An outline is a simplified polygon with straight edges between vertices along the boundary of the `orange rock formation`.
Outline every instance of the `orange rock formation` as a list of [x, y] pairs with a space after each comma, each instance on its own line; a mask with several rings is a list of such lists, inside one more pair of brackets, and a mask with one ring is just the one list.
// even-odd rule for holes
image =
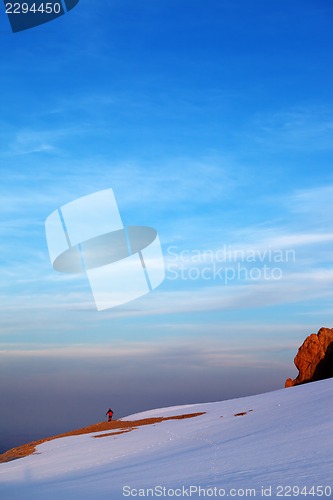
[[299, 349], [294, 361], [296, 367], [299, 371], [298, 375], [293, 381], [290, 377], [286, 380], [285, 387], [288, 387], [323, 379], [329, 378], [333, 376], [333, 329], [325, 328], [321, 328], [317, 334], [312, 334], [307, 337], [302, 345]]

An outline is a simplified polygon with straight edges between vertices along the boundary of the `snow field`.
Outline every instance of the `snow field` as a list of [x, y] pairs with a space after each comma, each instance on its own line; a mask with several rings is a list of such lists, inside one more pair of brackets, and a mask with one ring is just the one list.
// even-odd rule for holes
[[[0, 464], [0, 498], [4, 500], [26, 499], [101, 500], [108, 498], [118, 500], [143, 496], [148, 488], [158, 499], [159, 487], [165, 487], [164, 493], [185, 493], [180, 489], [194, 486], [209, 489], [209, 493], [223, 491], [231, 497], [231, 491], [254, 490], [256, 498], [263, 498], [262, 488], [272, 488], [271, 498], [277, 498], [278, 486], [307, 488], [323, 486], [333, 487], [333, 380], [319, 382], [254, 396], [221, 402], [181, 406], [154, 410], [130, 416], [126, 420], [171, 416], [205, 411], [204, 415], [188, 419], [166, 421], [151, 425], [139, 427], [131, 432], [95, 439], [94, 436], [107, 433], [103, 432], [57, 439], [40, 445], [34, 455], [5, 464]], [[199, 493], [193, 494], [192, 498], [203, 498]], [[297, 494], [298, 498], [314, 498]]]

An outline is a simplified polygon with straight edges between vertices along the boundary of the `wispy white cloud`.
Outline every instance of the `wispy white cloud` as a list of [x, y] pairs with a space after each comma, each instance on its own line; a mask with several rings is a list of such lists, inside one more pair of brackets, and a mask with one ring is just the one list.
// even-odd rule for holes
[[324, 107], [321, 105], [310, 105], [302, 107], [298, 107], [287, 110], [268, 114], [270, 115], [261, 114], [256, 117], [255, 123], [251, 124], [253, 130], [249, 134], [253, 140], [266, 146], [274, 148], [280, 147], [305, 151], [312, 150], [332, 150], [333, 113], [330, 107]]
[[[30, 175], [14, 175], [8, 181], [10, 188], [4, 195], [2, 201], [6, 218], [2, 227], [3, 235], [15, 235], [15, 239], [2, 240], [3, 250], [12, 257], [2, 266], [3, 284], [2, 312], [13, 314], [15, 310], [26, 311], [47, 311], [52, 315], [56, 311], [94, 311], [94, 306], [87, 282], [74, 276], [54, 274], [48, 259], [44, 230], [44, 218], [57, 207], [78, 197], [109, 186], [113, 187], [126, 223], [156, 224], [166, 251], [165, 242], [181, 242], [180, 248], [192, 251], [193, 242], [199, 246], [198, 251], [203, 258], [200, 262], [190, 256], [189, 265], [195, 264], [200, 270], [209, 260], [208, 251], [216, 252], [230, 243], [232, 252], [264, 252], [270, 249], [296, 249], [296, 260], [281, 266], [284, 275], [281, 280], [231, 281], [226, 287], [219, 279], [184, 283], [181, 279], [171, 283], [170, 276], [162, 287], [142, 300], [131, 303], [130, 307], [105, 312], [103, 317], [112, 319], [128, 317], [174, 315], [263, 308], [269, 306], [332, 298], [333, 279], [330, 264], [329, 248], [333, 238], [332, 226], [328, 216], [325, 228], [308, 227], [308, 213], [316, 210], [316, 203], [320, 197], [332, 199], [333, 188], [328, 186], [289, 193], [278, 203], [290, 203], [290, 218], [275, 224], [248, 225], [238, 220], [238, 213], [230, 202], [241, 187], [238, 174], [234, 174], [227, 161], [212, 158], [197, 160], [176, 159], [147, 175], [147, 165], [136, 163], [101, 164], [94, 169], [89, 162], [82, 167], [82, 177], [62, 169], [55, 186], [53, 174], [46, 172], [42, 174], [44, 189], [40, 189], [40, 183], [26, 187], [25, 181]], [[221, 205], [230, 215], [226, 225], [217, 218], [214, 211], [217, 206], [222, 214]], [[302, 216], [296, 231], [294, 218], [296, 213]], [[32, 229], [34, 234], [28, 251]], [[205, 213], [206, 205], [210, 209]], [[237, 218], [237, 225], [232, 224]]]
[[309, 225], [316, 225], [319, 229], [324, 225], [328, 228], [332, 228], [332, 218], [331, 216], [333, 208], [333, 182], [332, 184], [326, 185], [316, 186], [312, 188], [303, 189], [299, 189], [296, 191], [289, 197], [285, 201], [288, 205], [291, 212], [292, 213], [299, 218], [301, 217], [306, 220]]
[[34, 358], [87, 359], [91, 361], [101, 359], [115, 360], [135, 358], [137, 363], [141, 360], [153, 358], [161, 367], [172, 366], [176, 364], [186, 365], [190, 364], [198, 368], [202, 366], [247, 367], [269, 367], [275, 364], [280, 366], [284, 363], [281, 359], [274, 361], [274, 354], [277, 352], [295, 350], [298, 344], [289, 340], [274, 342], [269, 342], [265, 345], [252, 347], [246, 346], [232, 348], [223, 346], [223, 341], [213, 341], [208, 338], [204, 346], [201, 341], [193, 339], [184, 339], [180, 338], [175, 341], [158, 341], [122, 343], [105, 344], [101, 346], [95, 344], [58, 346], [54, 345], [44, 346], [40, 344], [35, 346], [31, 344], [22, 344], [18, 347], [14, 344], [5, 344], [0, 351], [0, 355], [7, 358], [20, 358], [29, 359]]
[[29, 155], [37, 153], [51, 153], [57, 151], [56, 143], [65, 132], [45, 130], [21, 129], [23, 130], [15, 131], [12, 137], [7, 133], [7, 139], [8, 147], [1, 150], [0, 156], [7, 157]]

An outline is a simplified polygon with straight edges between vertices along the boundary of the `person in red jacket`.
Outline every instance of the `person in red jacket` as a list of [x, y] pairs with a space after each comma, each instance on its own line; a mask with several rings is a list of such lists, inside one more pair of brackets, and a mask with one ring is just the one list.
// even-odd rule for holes
[[108, 417], [108, 422], [111, 422], [112, 420], [113, 414], [113, 410], [109, 408], [109, 409], [106, 413], [106, 414]]

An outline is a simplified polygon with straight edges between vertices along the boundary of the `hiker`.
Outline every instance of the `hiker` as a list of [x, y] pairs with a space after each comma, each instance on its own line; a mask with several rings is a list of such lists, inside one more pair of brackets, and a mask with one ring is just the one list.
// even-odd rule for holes
[[111, 422], [112, 420], [113, 414], [113, 410], [109, 408], [109, 409], [106, 413], [107, 416], [108, 414], [108, 422]]

